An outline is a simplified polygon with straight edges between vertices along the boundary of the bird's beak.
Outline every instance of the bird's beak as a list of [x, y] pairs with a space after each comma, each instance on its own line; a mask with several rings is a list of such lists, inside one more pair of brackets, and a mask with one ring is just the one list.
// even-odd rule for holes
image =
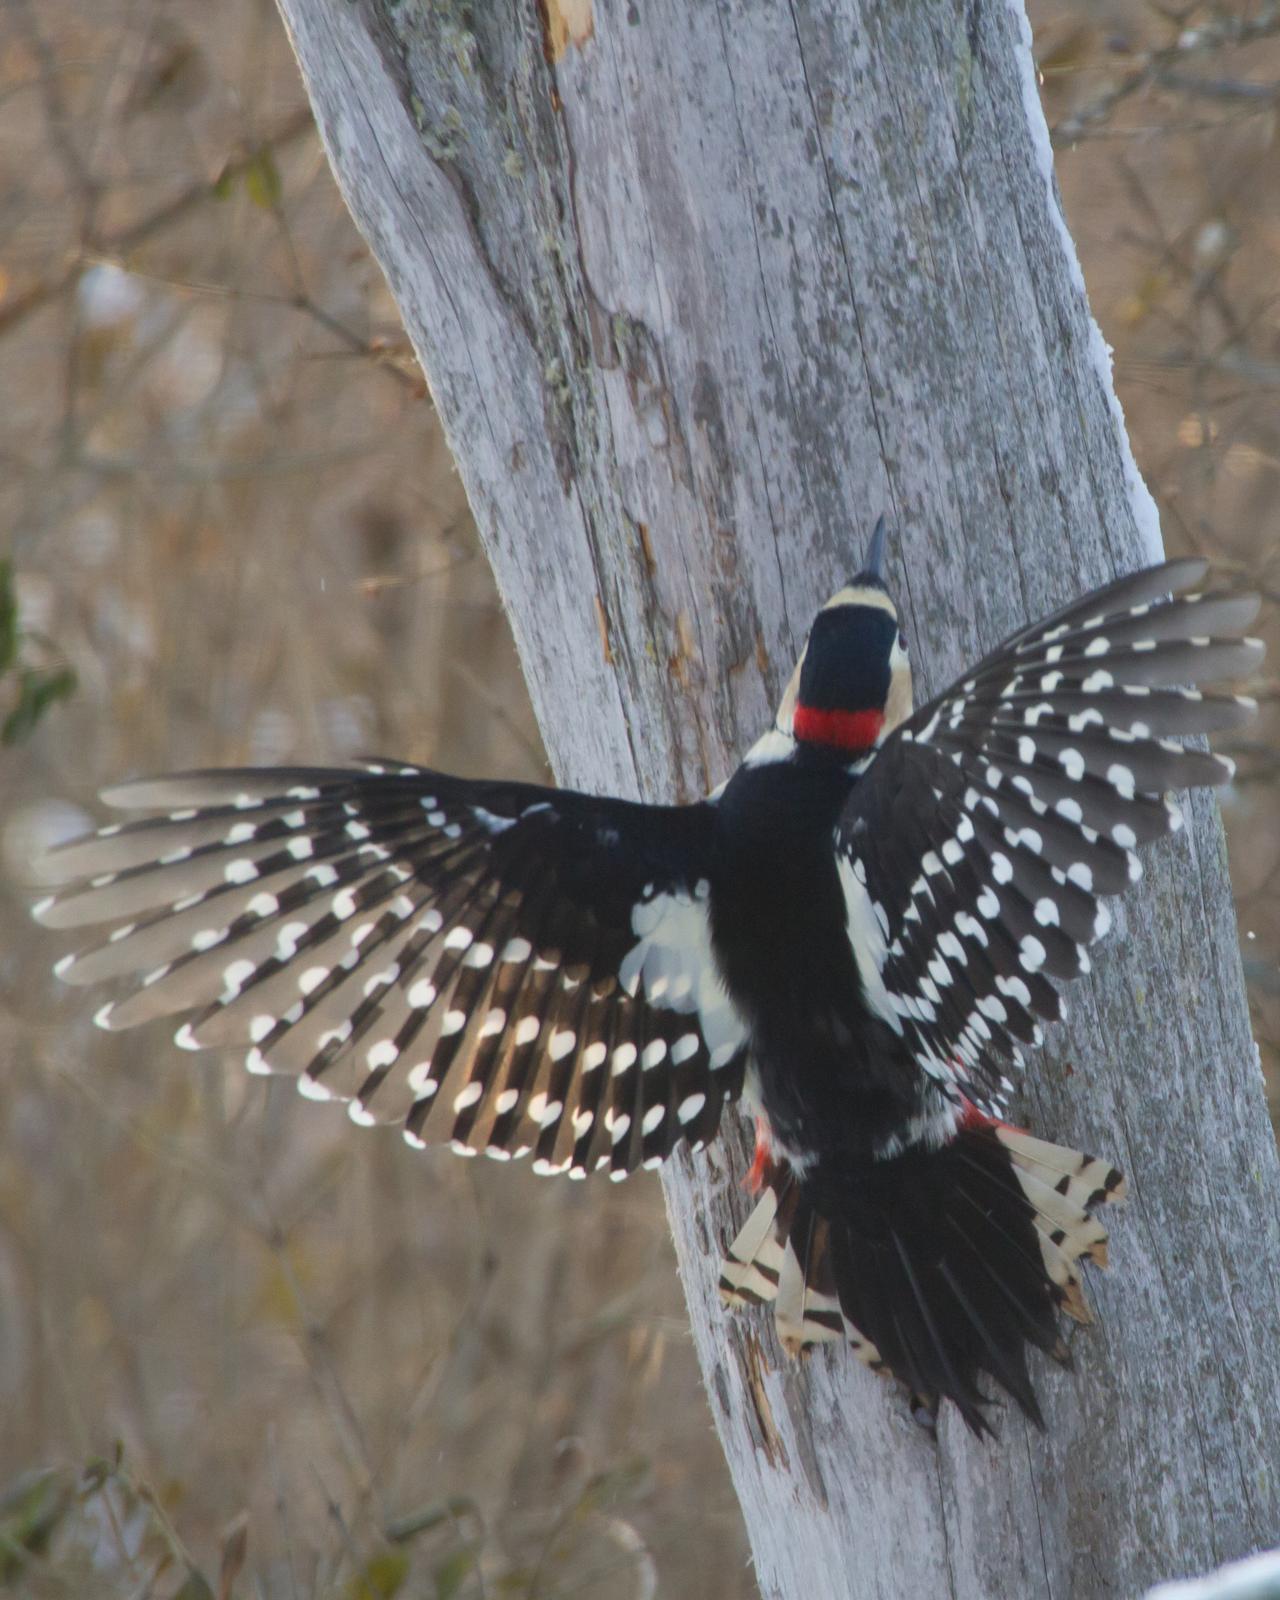
[[864, 563], [863, 574], [879, 583], [883, 582], [883, 562], [887, 537], [887, 525], [885, 515], [880, 515], [870, 539]]

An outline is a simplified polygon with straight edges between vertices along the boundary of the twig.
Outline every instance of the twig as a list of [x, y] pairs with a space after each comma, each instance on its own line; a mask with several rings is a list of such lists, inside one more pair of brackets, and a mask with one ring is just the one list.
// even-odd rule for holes
[[1100, 130], [1098, 125], [1106, 121], [1119, 103], [1145, 88], [1179, 75], [1175, 64], [1228, 47], [1237, 47], [1280, 33], [1280, 0], [1268, 0], [1253, 19], [1220, 16], [1197, 26], [1185, 27], [1185, 18], [1168, 18], [1180, 30], [1173, 44], [1137, 56], [1138, 65], [1115, 85], [1051, 130], [1053, 144], [1068, 144], [1086, 137], [1121, 136], [1116, 130]]
[[[189, 215], [194, 209], [215, 198], [213, 184], [203, 179], [135, 223], [108, 235], [90, 237], [57, 276], [41, 281], [0, 309], [0, 337], [29, 316], [74, 288], [86, 266], [95, 259], [117, 260]], [[279, 151], [311, 132], [314, 120], [308, 107], [295, 112], [279, 128], [248, 153], [227, 164], [223, 176], [238, 177], [260, 161], [263, 150]]]
[[1204, 78], [1172, 71], [1160, 71], [1155, 78], [1160, 87], [1207, 98], [1225, 100], [1254, 100], [1268, 106], [1280, 99], [1280, 83], [1254, 83], [1241, 80]]
[[[292, 309], [310, 317], [344, 344], [351, 353], [370, 360], [383, 367], [417, 396], [429, 400], [424, 380], [418, 372], [400, 364], [388, 347], [382, 346], [378, 340], [366, 340], [313, 300], [305, 290], [282, 294], [261, 290], [250, 290], [196, 279], [176, 278], [131, 267], [129, 275], [141, 283], [148, 283], [193, 296], [268, 304]], [[110, 257], [96, 257], [86, 254], [81, 265], [113, 264]]]

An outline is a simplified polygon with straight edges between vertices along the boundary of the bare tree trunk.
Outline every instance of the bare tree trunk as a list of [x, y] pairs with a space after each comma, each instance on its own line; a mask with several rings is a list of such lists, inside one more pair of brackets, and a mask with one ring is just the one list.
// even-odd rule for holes
[[[1022, 620], [1159, 553], [1154, 511], [1130, 458], [1103, 350], [1057, 201], [1019, 0], [410, 0], [281, 0], [339, 181], [396, 294], [449, 436], [509, 609], [549, 752], [562, 782], [651, 798], [694, 797], [718, 782], [766, 721], [815, 604], [846, 578], [875, 515], [886, 510], [899, 532], [892, 570], [928, 684], [937, 685]], [[1032, 1068], [1025, 1113], [1040, 1132], [1112, 1154], [1132, 1175], [1137, 1199], [1113, 1227], [1113, 1271], [1094, 1284], [1100, 1326], [1078, 1340], [1076, 1376], [1040, 1369], [1048, 1434], [1006, 1413], [997, 1444], [977, 1444], [947, 1412], [936, 1444], [844, 1349], [789, 1366], [763, 1320], [728, 1318], [715, 1301], [716, 1258], [743, 1211], [741, 1143], [675, 1165], [666, 1188], [700, 1359], [767, 1596], [1128, 1597], [1156, 1577], [1202, 1569], [1280, 1537], [1280, 1176], [1248, 1023], [1219, 823], [1210, 802], [1195, 802], [1188, 832], [1156, 852], [1091, 981]]]

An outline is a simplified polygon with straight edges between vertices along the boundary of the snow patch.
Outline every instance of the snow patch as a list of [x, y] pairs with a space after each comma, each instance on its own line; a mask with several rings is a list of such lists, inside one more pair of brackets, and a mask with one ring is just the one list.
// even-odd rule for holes
[[1155, 564], [1166, 559], [1157, 508], [1134, 460], [1122, 410], [1114, 388], [1111, 352], [1088, 305], [1086, 286], [1074, 242], [1062, 212], [1054, 175], [1053, 151], [1036, 80], [1031, 30], [1023, 0], [1006, 0], [1019, 35], [1020, 48], [1015, 51], [1022, 90], [1024, 110], [1038, 166], [1046, 186], [1049, 217], [1058, 234], [1069, 275], [1083, 302], [1089, 343], [1088, 350], [1113, 416], [1129, 502], [1148, 563]]

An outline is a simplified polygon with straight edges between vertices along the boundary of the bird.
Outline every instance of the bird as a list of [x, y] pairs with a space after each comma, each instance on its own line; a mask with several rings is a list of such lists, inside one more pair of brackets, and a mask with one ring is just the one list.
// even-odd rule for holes
[[68, 983], [122, 988], [94, 1017], [108, 1031], [174, 1018], [181, 1049], [241, 1050], [249, 1073], [291, 1075], [306, 1098], [342, 1103], [355, 1124], [396, 1124], [410, 1145], [531, 1163], [536, 1172], [621, 1179], [716, 1138], [728, 1107], [741, 1100], [757, 1118], [752, 1210], [724, 1253], [718, 1287], [729, 1306], [768, 1306], [789, 1355], [842, 1340], [864, 1364], [897, 1380], [924, 1421], [949, 1400], [975, 1435], [992, 1433], [992, 1382], [1043, 1428], [1028, 1352], [1069, 1362], [1062, 1316], [1089, 1321], [1080, 1262], [1106, 1263], [1107, 1231], [1096, 1212], [1126, 1191], [1114, 1164], [1035, 1135], [1008, 1118], [1022, 1055], [1063, 1012], [1058, 985], [1090, 971], [1089, 949], [1110, 927], [1109, 900], [1139, 880], [1138, 848], [1181, 826], [1172, 791], [1227, 782], [1232, 762], [1182, 738], [1237, 728], [1257, 706], [1224, 685], [1255, 672], [1264, 647], [1243, 633], [1259, 607], [1256, 595], [1200, 590], [1208, 564], [1178, 559], [1122, 577], [1015, 633], [924, 706], [914, 707], [908, 641], [884, 576], [886, 521], [879, 519], [858, 572], [817, 613], [774, 720], [724, 785], [691, 805], [650, 804], [525, 783], [461, 778], [398, 760], [368, 759], [343, 767], [205, 770], [122, 782], [101, 797], [125, 818], [47, 852], [35, 918], [53, 930], [93, 929], [93, 942], [56, 962]]

